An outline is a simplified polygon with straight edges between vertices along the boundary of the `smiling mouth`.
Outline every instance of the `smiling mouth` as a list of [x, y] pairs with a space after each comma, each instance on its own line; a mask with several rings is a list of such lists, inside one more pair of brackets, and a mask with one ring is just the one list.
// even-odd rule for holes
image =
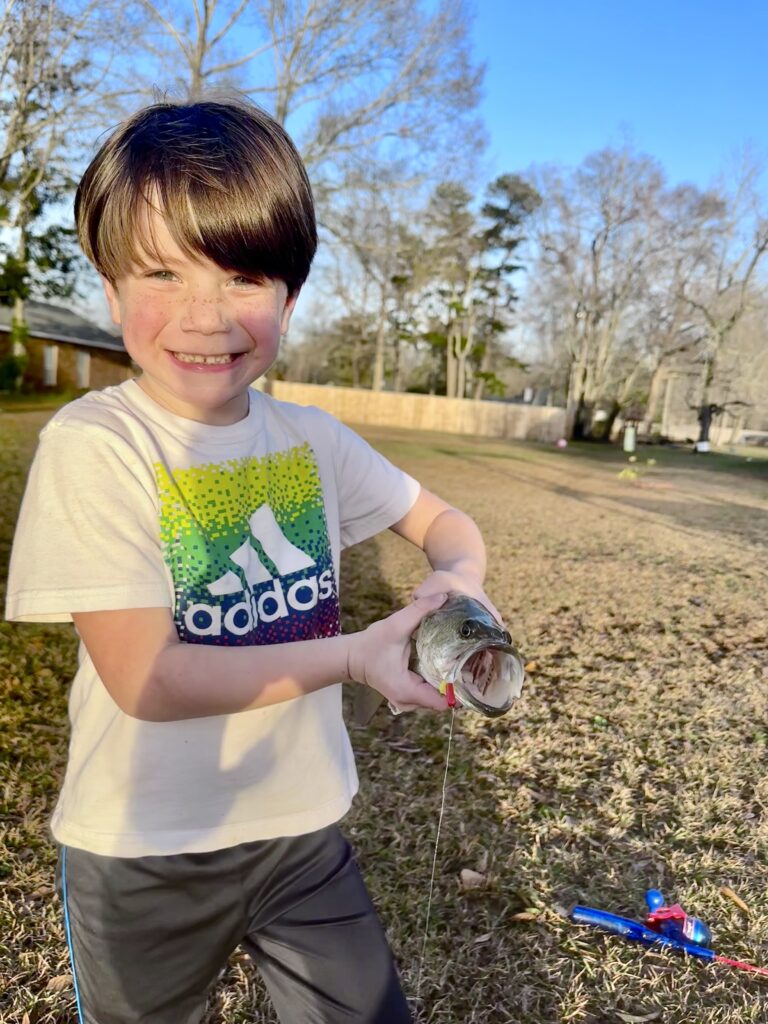
[[190, 364], [207, 365], [222, 365], [232, 363], [244, 353], [229, 353], [209, 356], [176, 352], [172, 353], [179, 361]]

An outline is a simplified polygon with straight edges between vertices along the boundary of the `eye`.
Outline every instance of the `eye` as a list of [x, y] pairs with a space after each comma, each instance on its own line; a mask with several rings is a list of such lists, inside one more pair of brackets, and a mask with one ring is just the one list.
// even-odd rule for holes
[[460, 635], [464, 638], [470, 638], [473, 634], [473, 630], [472, 625], [469, 621], [465, 621], [460, 628]]
[[232, 279], [233, 283], [238, 287], [257, 287], [263, 284], [263, 278], [254, 277], [250, 277], [246, 275], [238, 275]]
[[169, 281], [176, 280], [176, 275], [172, 272], [168, 270], [164, 270], [155, 270], [148, 272], [145, 276], [151, 279], [165, 281]]

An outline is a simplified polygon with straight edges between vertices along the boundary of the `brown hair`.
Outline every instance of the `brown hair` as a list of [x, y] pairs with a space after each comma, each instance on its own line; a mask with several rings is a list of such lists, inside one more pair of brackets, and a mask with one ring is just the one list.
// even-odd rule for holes
[[282, 127], [260, 108], [242, 101], [226, 100], [187, 104], [160, 103], [144, 108], [119, 125], [102, 146], [82, 177], [75, 199], [75, 216], [81, 248], [98, 271], [113, 284], [132, 267], [158, 255], [153, 239], [141, 239], [137, 230], [148, 207], [160, 211], [175, 242], [190, 256], [203, 255], [219, 265], [246, 275], [283, 280], [293, 294], [306, 280], [318, 241], [311, 188], [302, 160]]

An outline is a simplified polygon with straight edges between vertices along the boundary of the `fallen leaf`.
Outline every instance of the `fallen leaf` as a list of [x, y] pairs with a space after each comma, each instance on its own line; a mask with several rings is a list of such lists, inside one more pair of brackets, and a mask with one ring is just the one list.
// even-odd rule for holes
[[729, 887], [723, 885], [720, 889], [721, 894], [730, 900], [746, 915], [750, 915], [750, 907]]
[[60, 992], [71, 988], [73, 984], [72, 974], [68, 973], [63, 975], [57, 976], [49, 980], [46, 986], [46, 991], [53, 992]]
[[387, 739], [385, 741], [390, 748], [402, 753], [413, 754], [418, 754], [423, 752], [421, 747], [414, 743], [406, 739]]
[[526, 672], [535, 672], [539, 666], [537, 661], [531, 661], [525, 664], [524, 668]]
[[46, 897], [55, 894], [55, 888], [51, 886], [45, 886], [40, 888], [39, 888], [30, 893], [30, 898], [35, 899]]
[[523, 922], [528, 921], [534, 921], [538, 919], [539, 915], [539, 911], [532, 909], [522, 911], [512, 915], [510, 919], [513, 921], [519, 921]]
[[618, 1010], [614, 1011], [619, 1020], [627, 1024], [648, 1024], [646, 1023], [657, 1020], [661, 1017], [662, 1009], [657, 1009], [645, 1014], [636, 1014]]
[[462, 888], [469, 890], [481, 887], [486, 883], [486, 876], [474, 870], [465, 868], [461, 870], [460, 875]]
[[479, 936], [473, 940], [473, 945], [478, 945], [486, 943], [492, 938], [492, 933], [486, 933]]

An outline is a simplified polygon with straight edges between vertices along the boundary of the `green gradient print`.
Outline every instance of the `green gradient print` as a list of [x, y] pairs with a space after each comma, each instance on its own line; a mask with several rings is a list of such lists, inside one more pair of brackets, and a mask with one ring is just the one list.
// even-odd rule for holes
[[155, 466], [160, 502], [160, 532], [164, 558], [174, 580], [176, 625], [181, 639], [192, 642], [239, 644], [265, 643], [335, 634], [339, 628], [338, 599], [319, 473], [312, 450], [308, 444], [285, 451], [171, 471], [158, 462]]

